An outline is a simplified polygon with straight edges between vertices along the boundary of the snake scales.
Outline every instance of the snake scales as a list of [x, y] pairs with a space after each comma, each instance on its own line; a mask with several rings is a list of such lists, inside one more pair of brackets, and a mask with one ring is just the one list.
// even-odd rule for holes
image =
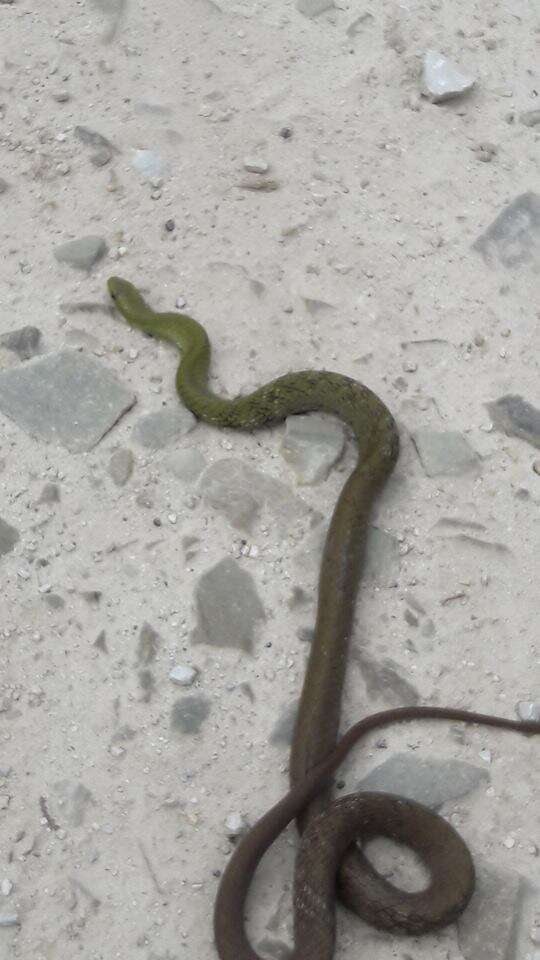
[[[351, 909], [377, 928], [422, 933], [453, 921], [467, 905], [474, 888], [474, 869], [467, 846], [447, 822], [415, 802], [390, 794], [360, 793], [329, 803], [329, 787], [332, 774], [355, 743], [368, 732], [394, 722], [423, 718], [475, 722], [529, 734], [540, 733], [540, 723], [514, 721], [450, 708], [406, 707], [373, 714], [353, 726], [338, 742], [342, 690], [357, 591], [363, 567], [368, 520], [372, 504], [393, 469], [398, 453], [398, 434], [391, 414], [375, 394], [350, 378], [329, 372], [307, 371], [284, 375], [249, 394], [230, 400], [214, 395], [209, 388], [210, 344], [205, 330], [193, 319], [180, 313], [155, 313], [132, 284], [114, 276], [107, 283], [116, 306], [129, 324], [154, 337], [172, 342], [183, 352], [176, 379], [177, 394], [197, 417], [215, 426], [250, 430], [280, 422], [287, 416], [317, 410], [336, 415], [352, 429], [359, 449], [359, 462], [345, 483], [334, 510], [326, 540], [320, 573], [316, 625], [303, 687], [290, 760], [291, 789], [240, 841], [229, 861], [220, 884], [214, 911], [215, 944], [221, 960], [260, 960], [247, 939], [244, 927], [245, 903], [254, 872], [265, 851], [294, 817], [302, 834], [295, 869], [294, 894], [295, 945], [292, 960], [331, 960], [335, 948], [335, 893]], [[378, 874], [353, 841], [383, 835], [408, 845], [419, 855], [431, 875], [427, 889], [411, 894], [398, 889]]]

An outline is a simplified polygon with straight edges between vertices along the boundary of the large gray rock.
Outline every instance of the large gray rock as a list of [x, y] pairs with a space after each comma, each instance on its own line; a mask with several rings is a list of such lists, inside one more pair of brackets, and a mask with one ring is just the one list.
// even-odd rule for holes
[[9, 524], [0, 518], [0, 557], [10, 552], [18, 542], [20, 536], [17, 530]]
[[174, 703], [171, 714], [171, 727], [178, 732], [186, 734], [193, 733], [198, 733], [203, 723], [210, 713], [210, 703], [208, 699], [202, 695], [192, 695], [183, 697]]
[[0, 373], [0, 411], [16, 422], [21, 429], [41, 440], [60, 444], [75, 453], [92, 449], [120, 418], [135, 402], [135, 396], [121, 384], [110, 370], [95, 359], [77, 351], [66, 350]]
[[[461, 951], [465, 960], [507, 960], [516, 957], [514, 950], [516, 931], [525, 893], [524, 883], [518, 874], [499, 870], [490, 865], [475, 861], [476, 880], [475, 889], [470, 904], [458, 920], [458, 940]], [[524, 953], [519, 951], [518, 957], [524, 957]]]
[[507, 268], [519, 267], [525, 264], [538, 266], [540, 262], [540, 195], [533, 192], [528, 192], [518, 196], [514, 201], [507, 205], [473, 245], [473, 249], [478, 250], [489, 264], [498, 263]]
[[526, 441], [535, 447], [540, 449], [540, 410], [529, 403], [522, 397], [518, 395], [506, 395], [486, 405], [496, 429], [510, 436], [515, 436]]
[[54, 255], [57, 261], [66, 263], [75, 268], [89, 271], [94, 264], [105, 255], [107, 248], [107, 244], [103, 238], [95, 236], [89, 236], [64, 243], [55, 248]]
[[435, 430], [417, 430], [412, 436], [413, 441], [425, 472], [430, 478], [442, 475], [457, 475], [477, 469], [480, 463], [478, 455], [470, 446], [461, 433], [454, 431], [436, 431]]
[[204, 573], [198, 583], [195, 591], [198, 615], [198, 622], [192, 636], [193, 642], [225, 647], [236, 647], [251, 652], [255, 627], [258, 621], [266, 620], [264, 608], [257, 593], [253, 577], [231, 558], [226, 558]]
[[39, 353], [40, 342], [41, 338], [41, 331], [37, 328], [33, 326], [25, 326], [16, 330], [6, 332], [0, 335], [0, 346], [15, 353], [22, 360], [27, 360]]
[[133, 429], [133, 437], [141, 445], [149, 449], [158, 450], [172, 444], [194, 428], [197, 422], [192, 413], [183, 406], [179, 405], [172, 409], [164, 409], [143, 416], [138, 420]]
[[326, 479], [332, 466], [336, 463], [343, 451], [345, 436], [343, 424], [317, 414], [289, 416], [286, 421], [286, 430], [281, 446], [283, 457], [292, 465], [298, 484], [316, 484]]
[[282, 482], [257, 470], [237, 459], [227, 458], [215, 462], [202, 475], [199, 488], [206, 502], [225, 515], [232, 525], [249, 533], [255, 520], [263, 510], [271, 514], [281, 534], [291, 532], [298, 520], [313, 515], [308, 504], [297, 496]]
[[464, 796], [483, 783], [489, 782], [489, 775], [486, 769], [453, 759], [442, 761], [427, 757], [417, 757], [411, 754], [401, 753], [392, 756], [358, 783], [356, 789], [363, 791], [378, 791], [398, 794], [422, 804], [437, 811], [446, 801], [455, 800]]

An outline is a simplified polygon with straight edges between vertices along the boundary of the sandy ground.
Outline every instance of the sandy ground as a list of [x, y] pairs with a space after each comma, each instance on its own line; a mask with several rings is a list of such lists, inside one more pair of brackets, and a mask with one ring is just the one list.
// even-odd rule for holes
[[[526, 265], [509, 268], [486, 264], [472, 244], [508, 202], [539, 185], [538, 134], [508, 116], [536, 107], [540, 21], [532, 3], [341, 4], [311, 20], [289, 2], [167, 1], [0, 3], [0, 174], [8, 186], [1, 198], [1, 333], [32, 323], [42, 331], [44, 354], [59, 351], [77, 339], [137, 395], [137, 404], [90, 452], [77, 454], [34, 438], [1, 416], [1, 518], [19, 531], [20, 541], [1, 559], [0, 686], [0, 916], [18, 916], [19, 925], [0, 928], [0, 958], [213, 959], [211, 915], [218, 877], [230, 849], [224, 818], [233, 811], [255, 820], [286, 787], [287, 745], [269, 742], [275, 722], [300, 693], [306, 650], [296, 631], [312, 624], [313, 604], [290, 610], [293, 586], [313, 593], [319, 556], [308, 537], [297, 543], [271, 524], [251, 535], [260, 552], [239, 561], [254, 578], [268, 618], [257, 627], [253, 655], [192, 643], [195, 583], [216, 562], [238, 554], [238, 532], [190, 488], [163, 469], [164, 452], [150, 453], [132, 442], [132, 424], [143, 414], [174, 406], [175, 352], [133, 332], [108, 313], [105, 280], [118, 272], [144, 287], [156, 308], [173, 309], [178, 297], [207, 328], [215, 346], [215, 387], [234, 396], [288, 369], [327, 366], [362, 380], [383, 397], [398, 419], [403, 440], [400, 463], [376, 510], [376, 522], [401, 543], [397, 575], [364, 585], [354, 642], [380, 664], [388, 657], [422, 702], [459, 705], [514, 716], [515, 701], [538, 699], [538, 475], [533, 471], [534, 447], [493, 431], [485, 403], [510, 392], [538, 402], [537, 311], [538, 274]], [[539, 886], [537, 751], [532, 740], [475, 729], [460, 739], [449, 729], [414, 725], [386, 733], [387, 755], [398, 750], [488, 765], [491, 784], [444, 808], [478, 856]], [[350, 447], [325, 484], [299, 488], [280, 452], [280, 429], [249, 437], [198, 426], [181, 443], [200, 449], [210, 464], [231, 455], [286, 483], [326, 517], [355, 453]], [[455, 928], [416, 941], [376, 933], [342, 915], [337, 958], [462, 960]], [[286, 906], [296, 837], [292, 829], [266, 860], [250, 911], [253, 940], [287, 940]], [[419, 428], [460, 431], [481, 458], [481, 471], [460, 476], [426, 477], [409, 434]], [[419, 97], [418, 64], [426, 48], [441, 49], [479, 79], [472, 95], [440, 106]], [[194, 664], [200, 672], [192, 689], [210, 702], [209, 715], [195, 735], [171, 729], [171, 709], [181, 693], [168, 675], [176, 663]], [[349, 672], [343, 722], [398, 701], [391, 688], [368, 689], [356, 661]], [[52, 250], [63, 242], [88, 235], [103, 236], [110, 252], [87, 273], [56, 261]], [[151, 697], [141, 695], [137, 665], [138, 636], [145, 622], [160, 636]], [[480, 537], [508, 548], [502, 553], [437, 535], [434, 525], [445, 517], [484, 525]], [[278, 188], [267, 192], [243, 189], [245, 158], [264, 160]], [[77, 124], [96, 130], [117, 148], [108, 163], [95, 165], [91, 148], [73, 134]], [[119, 445], [135, 452], [134, 476], [120, 489], [107, 472], [111, 454]], [[373, 742], [345, 766], [343, 777], [349, 787], [382, 759]], [[154, 150], [165, 168], [151, 183], [133, 165], [136, 150]], [[433, 636], [423, 636], [405, 613], [410, 598], [436, 626]], [[59, 486], [59, 503], [39, 503], [46, 482]], [[61, 304], [101, 303], [93, 312], [69, 313]], [[45, 582], [65, 603], [53, 609], [39, 586]], [[188, 564], [182, 546], [187, 536], [196, 544]], [[497, 150], [482, 162], [486, 142]], [[107, 651], [94, 642], [105, 631]]]

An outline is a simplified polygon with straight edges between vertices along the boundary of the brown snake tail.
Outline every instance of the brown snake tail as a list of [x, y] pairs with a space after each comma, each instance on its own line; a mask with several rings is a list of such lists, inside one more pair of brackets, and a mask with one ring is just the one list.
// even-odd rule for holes
[[[358, 793], [336, 800], [310, 821], [301, 838], [296, 863], [294, 885], [294, 921], [295, 947], [290, 960], [332, 960], [335, 941], [335, 901], [338, 890], [343, 902], [363, 919], [378, 928], [417, 934], [438, 928], [455, 920], [467, 905], [474, 889], [474, 867], [468, 848], [453, 828], [442, 818], [416, 802], [384, 793]], [[329, 781], [332, 775], [354, 745], [369, 732], [396, 722], [419, 719], [439, 719], [473, 723], [517, 731], [523, 734], [540, 734], [540, 723], [516, 721], [457, 709], [415, 706], [393, 709], [371, 715], [351, 727], [338, 743], [330, 757], [321, 763], [261, 818], [235, 848], [221, 880], [214, 911], [215, 943], [221, 960], [261, 960], [246, 938], [244, 918], [246, 900], [254, 873], [264, 854], [287, 825]], [[427, 888], [417, 893], [405, 893], [382, 878], [354, 845], [356, 839], [366, 840], [378, 834], [408, 845], [416, 852], [430, 873], [430, 882]]]

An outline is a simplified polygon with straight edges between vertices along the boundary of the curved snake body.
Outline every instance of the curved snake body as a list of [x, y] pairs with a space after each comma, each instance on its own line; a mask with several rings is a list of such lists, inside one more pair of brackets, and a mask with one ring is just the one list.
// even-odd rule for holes
[[[540, 733], [540, 724], [526, 723], [446, 708], [406, 707], [371, 715], [352, 727], [338, 742], [342, 690], [357, 592], [362, 571], [371, 505], [391, 473], [398, 454], [398, 433], [392, 416], [374, 392], [346, 376], [324, 371], [304, 371], [284, 375], [247, 395], [230, 400], [216, 395], [209, 389], [210, 343], [203, 327], [185, 314], [154, 312], [132, 284], [115, 276], [108, 280], [109, 291], [119, 311], [131, 325], [156, 338], [173, 342], [183, 353], [176, 377], [177, 394], [199, 419], [216, 426], [250, 430], [280, 422], [288, 416], [317, 410], [336, 415], [352, 429], [359, 450], [359, 462], [345, 483], [335, 507], [325, 543], [319, 579], [317, 616], [290, 756], [290, 792], [262, 818], [238, 844], [222, 877], [214, 911], [215, 942], [221, 960], [260, 960], [247, 939], [244, 927], [245, 902], [256, 866], [270, 845], [294, 817], [302, 834], [295, 870], [294, 900], [295, 946], [292, 960], [331, 960], [334, 950], [334, 922], [336, 887], [342, 902], [377, 928], [421, 933], [453, 921], [465, 907], [474, 889], [474, 871], [469, 850], [448, 823], [415, 802], [386, 794], [357, 794], [329, 803], [330, 777], [354, 744], [371, 730], [399, 721], [424, 718], [474, 722], [527, 733]], [[353, 842], [381, 834], [406, 844], [417, 852], [430, 872], [430, 886], [418, 893], [404, 893], [380, 876]]]

